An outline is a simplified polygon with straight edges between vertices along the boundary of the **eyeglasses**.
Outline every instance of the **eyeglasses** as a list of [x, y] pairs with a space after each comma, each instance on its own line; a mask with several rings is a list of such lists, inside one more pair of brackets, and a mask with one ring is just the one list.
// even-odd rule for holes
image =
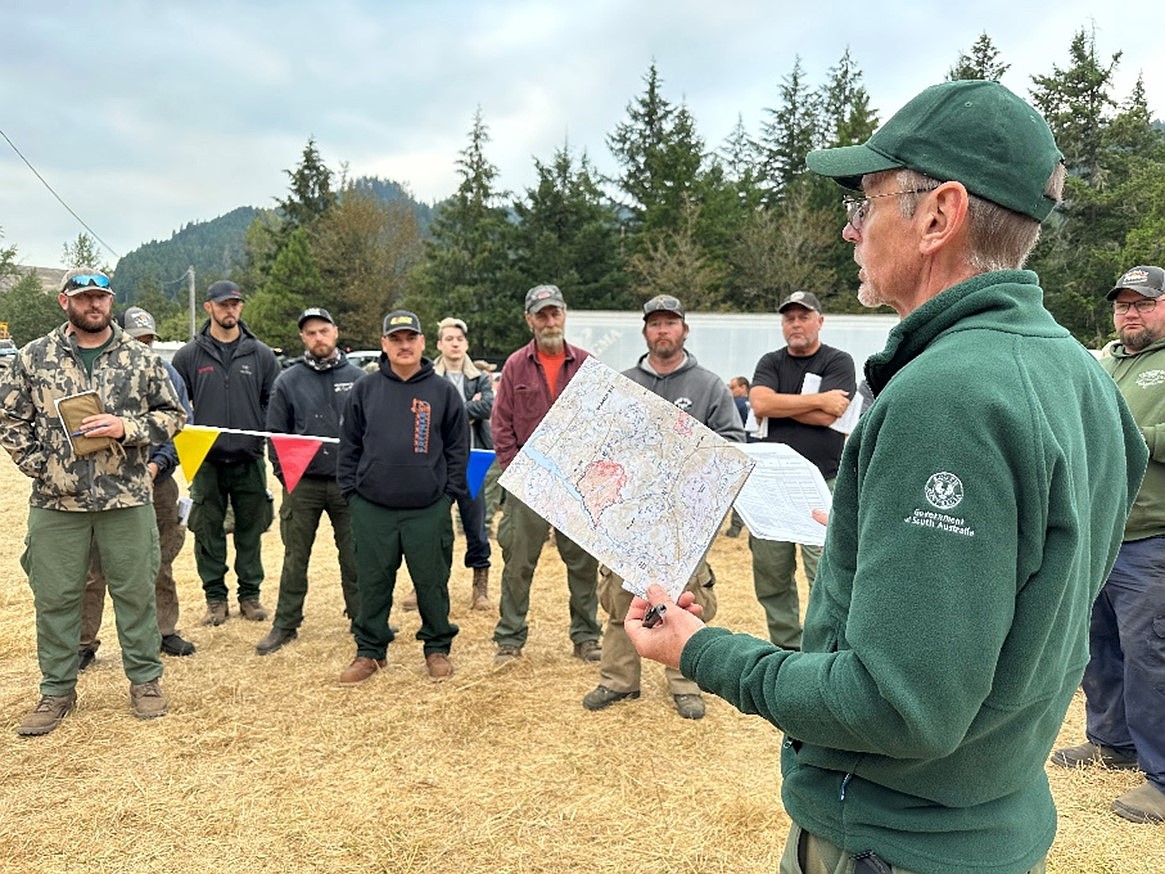
[[847, 212], [847, 222], [856, 232], [860, 232], [862, 226], [869, 213], [867, 208], [870, 201], [878, 198], [894, 196], [920, 194], [935, 190], [934, 186], [929, 188], [911, 189], [866, 196], [861, 198], [851, 197], [843, 197], [843, 206]]
[[74, 290], [94, 286], [104, 289], [110, 289], [110, 280], [105, 274], [80, 274], [69, 278], [66, 283], [66, 290]]
[[1138, 313], [1142, 314], [1150, 312], [1154, 310], [1158, 303], [1158, 299], [1142, 299], [1131, 301], [1113, 301], [1113, 310], [1115, 314], [1123, 315], [1128, 313], [1130, 308], [1134, 308]]

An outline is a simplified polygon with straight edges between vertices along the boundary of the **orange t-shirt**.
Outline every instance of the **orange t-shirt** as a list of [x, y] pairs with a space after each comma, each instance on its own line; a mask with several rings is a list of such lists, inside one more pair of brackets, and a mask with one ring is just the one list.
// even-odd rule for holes
[[564, 348], [560, 354], [554, 355], [544, 353], [540, 348], [536, 352], [538, 360], [544, 370], [550, 391], [552, 400], [556, 400], [558, 394], [557, 385], [559, 373], [566, 359], [566, 352]]

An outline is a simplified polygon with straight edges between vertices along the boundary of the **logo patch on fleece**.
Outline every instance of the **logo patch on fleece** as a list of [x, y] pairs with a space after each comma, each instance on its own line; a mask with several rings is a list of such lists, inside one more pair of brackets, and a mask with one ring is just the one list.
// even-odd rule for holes
[[1165, 384], [1165, 370], [1157, 369], [1144, 371], [1138, 375], [1136, 381], [1136, 385], [1140, 388], [1155, 388]]
[[903, 520], [909, 524], [970, 537], [975, 537], [975, 529], [962, 517], [950, 515], [947, 511], [955, 509], [964, 499], [964, 486], [959, 477], [953, 473], [941, 471], [930, 476], [923, 487], [923, 496], [931, 509], [922, 507], [917, 508]]

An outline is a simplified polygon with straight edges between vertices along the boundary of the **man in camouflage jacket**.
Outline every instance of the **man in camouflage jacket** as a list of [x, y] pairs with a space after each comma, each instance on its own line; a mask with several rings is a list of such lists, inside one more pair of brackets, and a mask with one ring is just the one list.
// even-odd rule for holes
[[[23, 348], [0, 382], [0, 442], [32, 484], [25, 550], [21, 560], [34, 594], [41, 700], [16, 729], [20, 735], [41, 735], [52, 731], [75, 704], [83, 590], [93, 542], [99, 549], [114, 607], [125, 672], [130, 681], [133, 713], [141, 719], [164, 715], [167, 706], [158, 683], [162, 670], [153, 584], [160, 560], [148, 465], [150, 445], [167, 442], [185, 423], [185, 413], [160, 359], [110, 321], [113, 296], [107, 276], [93, 269], [67, 272], [58, 300], [69, 317], [65, 324]], [[102, 409], [83, 418], [78, 429], [89, 439], [108, 443], [89, 454], [78, 454], [80, 435], [67, 432], [57, 408], [57, 400], [95, 390]]]

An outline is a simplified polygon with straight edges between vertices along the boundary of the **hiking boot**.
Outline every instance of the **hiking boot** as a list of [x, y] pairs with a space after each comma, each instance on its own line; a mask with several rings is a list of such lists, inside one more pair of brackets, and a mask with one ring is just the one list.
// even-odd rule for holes
[[281, 628], [273, 625], [268, 633], [256, 646], [257, 655], [267, 655], [275, 652], [291, 641], [297, 638], [297, 630]]
[[205, 626], [218, 626], [223, 624], [227, 619], [229, 615], [229, 609], [226, 600], [215, 600], [207, 602], [207, 611], [201, 623]]
[[1158, 823], [1165, 822], [1165, 793], [1147, 780], [1142, 785], [1118, 797], [1113, 803], [1111, 809], [1125, 819], [1138, 823]]
[[573, 649], [573, 656], [587, 662], [595, 663], [600, 661], [602, 653], [601, 646], [597, 640], [587, 640], [574, 644]]
[[27, 736], [38, 736], [47, 734], [54, 730], [68, 713], [72, 710], [76, 702], [76, 693], [73, 691], [61, 696], [55, 696], [43, 695], [34, 709], [27, 714], [15, 730], [18, 735]]
[[96, 655], [96, 647], [80, 647], [78, 651], [78, 672], [84, 671], [94, 663]]
[[161, 652], [173, 656], [188, 656], [196, 653], [196, 646], [192, 643], [184, 639], [176, 633], [167, 635], [163, 635], [161, 641]]
[[385, 668], [387, 659], [375, 659], [358, 655], [349, 666], [341, 673], [339, 681], [342, 686], [354, 686], [364, 682], [374, 675], [379, 670]]
[[522, 649], [520, 646], [506, 645], [499, 645], [495, 654], [494, 662], [495, 666], [501, 666], [509, 663], [522, 656]]
[[682, 718], [689, 719], [700, 719], [704, 717], [705, 713], [705, 705], [702, 697], [698, 694], [678, 694], [673, 696], [674, 703], [678, 713]]
[[1062, 767], [1101, 766], [1114, 769], [1131, 769], [1137, 767], [1136, 756], [1124, 753], [1114, 748], [1086, 741], [1078, 746], [1059, 749], [1049, 758], [1052, 764]]
[[429, 653], [425, 658], [427, 671], [430, 677], [433, 681], [442, 681], [448, 679], [453, 675], [454, 671], [453, 667], [446, 653], [440, 652]]
[[239, 611], [246, 620], [259, 622], [268, 620], [268, 613], [257, 598], [251, 599], [239, 600]]
[[473, 568], [472, 600], [471, 609], [482, 611], [492, 611], [492, 606], [488, 597], [488, 589], [489, 567]]
[[402, 599], [399, 605], [402, 610], [409, 611], [415, 611], [418, 609], [417, 602], [417, 597], [415, 591], [413, 591]]
[[140, 684], [131, 684], [130, 689], [132, 711], [135, 716], [141, 719], [148, 719], [164, 716], [167, 712], [167, 703], [157, 679]]
[[616, 702], [627, 699], [637, 699], [641, 696], [639, 690], [618, 692], [600, 685], [585, 695], [582, 701], [584, 708], [591, 711], [597, 711], [603, 709]]

